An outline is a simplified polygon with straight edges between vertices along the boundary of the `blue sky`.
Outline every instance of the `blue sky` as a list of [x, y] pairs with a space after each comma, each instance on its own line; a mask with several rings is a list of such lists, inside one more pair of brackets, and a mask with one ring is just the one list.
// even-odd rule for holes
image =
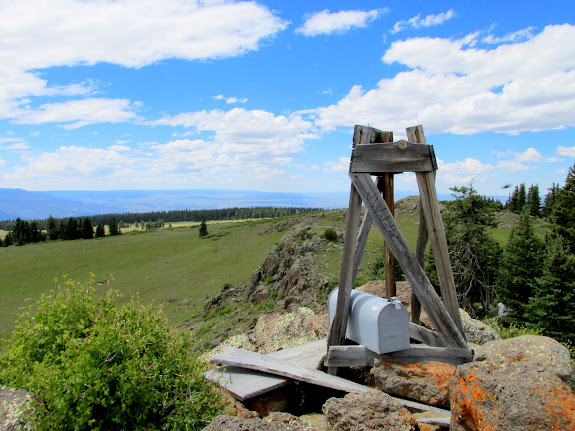
[[[397, 140], [404, 137], [406, 127], [421, 123], [438, 159], [437, 189], [444, 194], [453, 186], [472, 183], [482, 194], [507, 195], [506, 184], [539, 184], [543, 192], [554, 182], [563, 184], [568, 170], [575, 162], [575, 4], [572, 0], [547, 2], [513, 1], [452, 2], [442, 1], [337, 1], [115, 0], [0, 0], [0, 188], [53, 190], [176, 189], [213, 188], [271, 191], [344, 191], [349, 189], [348, 167], [354, 123], [393, 131]], [[396, 189], [418, 190], [413, 173], [397, 176]]]

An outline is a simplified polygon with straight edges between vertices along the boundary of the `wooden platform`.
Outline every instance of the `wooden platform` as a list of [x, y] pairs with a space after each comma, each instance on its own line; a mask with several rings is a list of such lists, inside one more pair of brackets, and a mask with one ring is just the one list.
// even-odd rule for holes
[[[224, 367], [220, 367], [205, 374], [207, 378], [219, 382], [221, 386], [225, 387], [236, 399], [243, 401], [265, 393], [287, 384], [288, 378], [277, 376], [244, 368], [229, 366]], [[285, 360], [308, 369], [318, 369], [320, 366], [326, 353], [326, 340], [322, 339], [314, 342], [271, 353], [267, 356], [273, 358]]]
[[[236, 398], [242, 401], [262, 394], [284, 385], [291, 379], [301, 381], [347, 392], [361, 393], [375, 389], [335, 376], [319, 371], [317, 367], [325, 357], [326, 345], [326, 340], [318, 341], [265, 355], [231, 347], [224, 346], [224, 351], [212, 357], [211, 362], [225, 365], [225, 367], [206, 373], [207, 377], [218, 382]], [[438, 417], [430, 418], [425, 418], [419, 421], [432, 424], [448, 424], [450, 419], [450, 411], [412, 401], [391, 397], [396, 401], [408, 409], [417, 411], [434, 413]]]

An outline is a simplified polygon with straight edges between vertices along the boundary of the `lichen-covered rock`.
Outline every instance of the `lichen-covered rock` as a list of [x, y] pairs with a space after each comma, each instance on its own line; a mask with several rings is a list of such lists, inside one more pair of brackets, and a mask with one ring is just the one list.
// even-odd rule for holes
[[326, 417], [329, 425], [333, 431], [366, 431], [370, 430], [393, 431], [414, 431], [416, 427], [416, 421], [412, 414], [390, 396], [380, 391], [371, 391], [360, 394], [348, 394], [343, 398], [330, 398], [324, 405], [322, 410]]
[[575, 397], [570, 387], [554, 374], [527, 367], [518, 359], [509, 358], [505, 360], [493, 362], [473, 362], [458, 367], [451, 383], [451, 431], [516, 431], [575, 430]]
[[568, 350], [552, 338], [528, 335], [507, 340], [493, 341], [478, 348], [475, 357], [476, 361], [459, 367], [451, 382], [452, 431], [484, 430], [526, 431], [559, 430], [575, 430], [575, 396], [568, 382], [572, 381], [573, 369]]
[[460, 308], [460, 314], [462, 321], [464, 331], [468, 342], [469, 342], [481, 345], [494, 340], [499, 340], [500, 338], [496, 331], [492, 328], [484, 323], [471, 317], [467, 312]]
[[312, 324], [315, 320], [315, 313], [307, 307], [299, 307], [294, 312], [280, 315], [278, 314], [269, 314], [261, 317], [256, 325], [252, 337], [259, 353], [265, 354], [280, 350], [315, 341], [326, 335], [317, 331], [317, 325]]
[[449, 407], [449, 386], [451, 378], [455, 372], [456, 368], [451, 365], [439, 362], [429, 361], [424, 361], [413, 364], [403, 363], [391, 361], [380, 361], [376, 360], [374, 367], [371, 372], [375, 380], [375, 386], [379, 389], [387, 393], [409, 398], [427, 404], [440, 407]]
[[254, 418], [246, 418], [222, 415], [216, 417], [213, 422], [203, 429], [205, 431], [293, 431], [315, 431], [315, 428], [311, 427], [300, 419], [292, 415], [285, 413], [273, 413], [264, 419]]
[[528, 368], [532, 368], [540, 371], [546, 371], [554, 374], [560, 378], [573, 388], [575, 388], [575, 373], [569, 350], [560, 343], [549, 337], [533, 335], [526, 335], [518, 337], [504, 340], [491, 342], [476, 348], [474, 358], [475, 361], [504, 362], [514, 361], [523, 363]]
[[38, 401], [34, 395], [24, 390], [2, 386], [0, 386], [0, 430], [5, 431], [32, 431], [34, 428], [28, 417], [33, 413], [32, 401]]

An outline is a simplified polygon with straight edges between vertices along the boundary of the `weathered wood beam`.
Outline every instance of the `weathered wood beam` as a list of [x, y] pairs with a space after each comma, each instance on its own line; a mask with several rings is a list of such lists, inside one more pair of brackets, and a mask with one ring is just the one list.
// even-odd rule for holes
[[[384, 262], [385, 274], [385, 281], [386, 297], [391, 298], [397, 295], [396, 285], [395, 270], [394, 266], [395, 262], [394, 256], [386, 242], [385, 247], [385, 258]], [[385, 173], [383, 176], [383, 197], [393, 217], [394, 215], [394, 174], [390, 173]]]
[[354, 285], [362, 258], [364, 253], [366, 244], [373, 220], [373, 219], [369, 213], [369, 211], [365, 211], [357, 239], [353, 265], [352, 286]]
[[[422, 268], [425, 269], [425, 253], [428, 241], [428, 236], [427, 225], [425, 221], [425, 216], [423, 210], [423, 206], [420, 198], [419, 203], [419, 223], [416, 247], [416, 257]], [[407, 140], [418, 144], [427, 144], [426, 141], [422, 126], [415, 126], [406, 128]], [[411, 299], [411, 321], [419, 326], [421, 314], [421, 304], [417, 297], [412, 290]]]
[[[446, 347], [467, 348], [465, 339], [444, 306], [402, 235], [394, 219], [369, 174], [350, 173], [353, 185], [361, 197], [392, 252], [402, 267], [415, 293], [425, 308], [428, 314], [438, 331]], [[330, 346], [337, 343], [329, 343]]]
[[369, 173], [373, 175], [382, 175], [386, 173], [415, 172], [431, 172], [437, 168], [434, 154], [432, 146], [416, 144], [403, 140], [401, 141], [384, 144], [368, 144], [356, 146], [352, 151], [352, 156], [350, 168], [350, 172], [355, 173]]
[[[346, 218], [346, 229], [340, 274], [340, 284], [334, 317], [329, 328], [328, 339], [328, 346], [343, 344], [346, 332], [350, 306], [350, 297], [353, 286], [353, 268], [356, 245], [356, 240], [359, 228], [359, 221], [361, 214], [361, 207], [362, 201], [355, 187], [351, 184], [348, 212]], [[331, 369], [327, 371], [335, 374], [337, 369]]]
[[429, 346], [436, 347], [445, 347], [445, 345], [437, 332], [431, 330], [417, 324], [410, 322], [409, 331], [411, 339], [421, 342]]
[[451, 364], [456, 366], [469, 362], [473, 359], [473, 351], [470, 349], [433, 347], [413, 345], [409, 349], [383, 354], [378, 354], [361, 345], [356, 346], [331, 346], [325, 361], [325, 365], [330, 367], [373, 366], [376, 359], [383, 361], [394, 361], [408, 363], [415, 363], [423, 361], [433, 361]]

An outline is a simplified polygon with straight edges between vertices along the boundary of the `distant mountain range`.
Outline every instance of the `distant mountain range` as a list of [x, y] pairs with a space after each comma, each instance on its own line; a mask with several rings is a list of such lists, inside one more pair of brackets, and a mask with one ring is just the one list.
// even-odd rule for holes
[[[23, 219], [46, 219], [51, 215], [57, 218], [111, 213], [142, 212], [183, 209], [216, 209], [234, 207], [258, 207], [265, 206], [288, 207], [312, 207], [330, 209], [348, 207], [349, 192], [303, 193], [282, 193], [236, 190], [203, 189], [181, 190], [125, 190], [103, 191], [28, 191], [20, 189], [0, 189], [0, 220], [9, 220], [19, 217]], [[417, 192], [395, 191], [396, 200], [411, 195], [417, 195]], [[438, 198], [442, 200], [452, 198], [447, 194], [439, 194]]]

